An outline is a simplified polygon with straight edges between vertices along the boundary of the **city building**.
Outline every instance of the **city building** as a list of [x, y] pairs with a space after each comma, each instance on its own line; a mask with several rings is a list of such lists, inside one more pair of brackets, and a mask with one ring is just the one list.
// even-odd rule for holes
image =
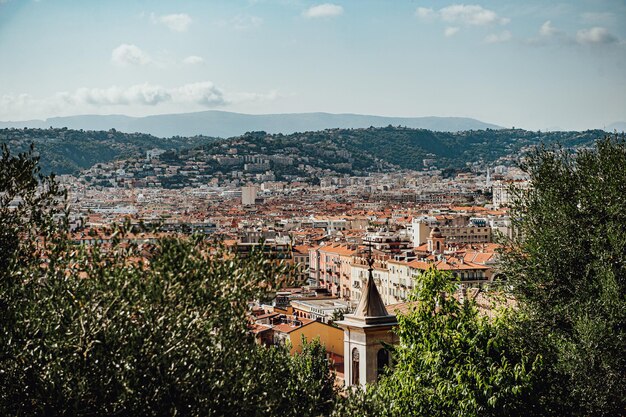
[[243, 206], [251, 206], [255, 205], [257, 196], [257, 190], [256, 186], [245, 186], [241, 188], [241, 201]]

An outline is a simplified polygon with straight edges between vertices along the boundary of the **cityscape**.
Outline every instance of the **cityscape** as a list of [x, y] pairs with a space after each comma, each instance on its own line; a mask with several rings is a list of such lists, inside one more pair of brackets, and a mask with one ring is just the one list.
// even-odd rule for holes
[[[374, 1], [318, 3], [303, 0], [197, 1], [140, 3], [0, 0], [0, 52], [11, 60], [0, 73], [0, 415], [127, 416], [626, 416], [626, 72], [626, 6], [621, 1], [440, 3], [432, 1], [387, 3]], [[67, 27], [50, 23], [67, 19]]]

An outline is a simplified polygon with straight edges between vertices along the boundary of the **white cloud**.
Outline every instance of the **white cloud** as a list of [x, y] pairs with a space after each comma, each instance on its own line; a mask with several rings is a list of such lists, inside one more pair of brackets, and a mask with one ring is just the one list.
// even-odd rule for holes
[[154, 23], [161, 23], [167, 26], [170, 30], [178, 32], [183, 32], [187, 31], [189, 27], [192, 22], [192, 18], [187, 14], [183, 13], [173, 14], [159, 16], [151, 15], [151, 18]]
[[594, 45], [625, 44], [617, 36], [613, 34], [607, 29], [603, 27], [595, 27], [578, 30], [575, 35], [569, 34], [564, 31], [559, 29], [552, 25], [551, 21], [546, 21], [539, 29], [537, 37], [528, 39], [526, 43], [536, 46], [543, 46], [551, 44], [575, 46], [576, 45]]
[[82, 114], [96, 110], [101, 109], [106, 113], [120, 107], [132, 108], [141, 107], [151, 107], [167, 103], [171, 103], [173, 99], [171, 91], [161, 86], [144, 83], [124, 88], [113, 86], [106, 88], [80, 88], [72, 92], [59, 92], [48, 97], [40, 98], [33, 97], [27, 94], [7, 95], [0, 97], [0, 118], [17, 120], [56, 115]]
[[104, 89], [92, 88], [79, 88], [73, 95], [65, 94], [64, 99], [69, 102], [74, 102], [80, 105], [85, 104], [97, 106], [104, 106], [109, 105], [113, 106], [135, 104], [152, 106], [172, 100], [171, 94], [164, 87], [143, 83], [145, 84], [134, 85], [126, 89], [122, 89], [115, 86]]
[[335, 17], [343, 14], [344, 10], [342, 6], [329, 3], [325, 3], [319, 5], [313, 6], [303, 12], [303, 15], [308, 18], [324, 18]]
[[230, 21], [230, 25], [237, 30], [244, 30], [253, 29], [258, 27], [262, 25], [263, 19], [257, 16], [253, 16], [237, 15]]
[[224, 93], [210, 81], [204, 81], [206, 82], [201, 82], [183, 85], [182, 87], [172, 90], [172, 94], [175, 100], [181, 102], [189, 102], [209, 107], [220, 106], [227, 104], [227, 101], [224, 96]]
[[552, 24], [550, 20], [548, 20], [541, 26], [539, 30], [539, 34], [544, 37], [549, 37], [558, 34], [559, 32]]
[[111, 60], [115, 65], [122, 66], [141, 65], [145, 65], [151, 62], [150, 57], [139, 48], [135, 45], [131, 44], [122, 44], [113, 50], [111, 56]]
[[434, 16], [435, 14], [434, 10], [431, 8], [418, 7], [416, 10], [416, 16], [422, 18], [429, 18]]
[[192, 65], [196, 64], [200, 64], [204, 62], [204, 60], [203, 58], [198, 56], [193, 55], [185, 58], [183, 61], [184, 64]]
[[446, 27], [444, 31], [444, 35], [447, 37], [451, 37], [455, 35], [460, 30], [459, 27]]
[[437, 11], [427, 8], [419, 7], [416, 11], [416, 16], [423, 19], [434, 17], [438, 17], [444, 22], [461, 24], [471, 26], [483, 26], [497, 24], [504, 25], [509, 23], [510, 19], [501, 17], [494, 11], [486, 9], [479, 5], [473, 5], [455, 4], [442, 8]]
[[538, 36], [531, 38], [526, 41], [529, 45], [538, 46], [543, 46], [547, 45], [551, 43], [572, 43], [571, 41], [565, 32], [555, 27], [550, 20], [543, 22], [538, 31]]
[[29, 94], [21, 94], [17, 95], [3, 95], [0, 99], [0, 108], [26, 107], [32, 103], [33, 99]]
[[250, 102], [258, 102], [274, 100], [281, 96], [276, 90], [265, 93], [243, 92], [225, 92], [210, 81], [202, 81], [169, 88], [158, 85], [146, 83], [125, 87], [113, 86], [105, 88], [80, 88], [72, 92], [59, 92], [48, 97], [40, 98], [34, 97], [28, 94], [6, 95], [0, 95], [0, 120], [22, 120], [62, 115], [83, 114], [90, 112], [104, 114], [119, 112], [122, 107], [125, 113], [138, 113], [147, 114], [145, 109], [159, 106], [171, 111], [175, 108], [178, 112], [182, 109], [192, 111]]
[[95, 88], [81, 88], [72, 93], [59, 93], [56, 97], [61, 97], [66, 103], [76, 105], [109, 106], [132, 105], [154, 106], [166, 102], [199, 104], [210, 107], [225, 105], [227, 101], [224, 97], [224, 93], [210, 81], [187, 84], [182, 86], [169, 89], [161, 86], [146, 83], [123, 88], [115, 86], [103, 89]]
[[484, 42], [489, 43], [500, 43], [509, 41], [512, 37], [512, 35], [510, 31], [505, 30], [500, 33], [496, 34], [490, 34], [484, 38]]
[[494, 11], [486, 9], [479, 5], [468, 5], [458, 4], [442, 8], [438, 13], [445, 22], [456, 22], [468, 25], [475, 25], [480, 26], [492, 24], [507, 24], [511, 19], [499, 17]]
[[603, 27], [594, 27], [592, 28], [579, 30], [576, 34], [576, 41], [580, 44], [609, 44], [618, 42], [618, 38]]

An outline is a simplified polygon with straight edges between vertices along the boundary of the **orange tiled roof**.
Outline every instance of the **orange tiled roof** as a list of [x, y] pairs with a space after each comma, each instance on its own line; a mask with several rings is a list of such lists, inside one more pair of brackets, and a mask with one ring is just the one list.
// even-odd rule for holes
[[308, 256], [309, 250], [313, 247], [306, 245], [297, 245], [292, 247], [294, 253], [295, 252], [302, 254], [307, 254]]
[[290, 333], [296, 330], [315, 322], [315, 320], [305, 319], [306, 318], [301, 318], [297, 320], [302, 323], [301, 325], [297, 326], [295, 326], [290, 323], [285, 323], [273, 326], [273, 330], [276, 332], [285, 333]]
[[470, 262], [462, 261], [452, 256], [448, 256], [441, 260], [435, 260], [433, 255], [426, 259], [430, 261], [415, 260], [408, 263], [411, 268], [423, 270], [427, 270], [433, 267], [438, 270], [448, 271], [465, 270], [476, 270], [474, 269], [486, 270], [490, 268], [488, 267]]
[[323, 246], [319, 248], [320, 253], [321, 252], [328, 253], [332, 253], [340, 255], [349, 256], [353, 255], [356, 251], [346, 246], [341, 245], [335, 246], [336, 245], [331, 245], [329, 246]]
[[248, 326], [249, 329], [252, 334], [258, 334], [271, 329], [271, 327], [270, 326], [256, 323], [253, 323]]

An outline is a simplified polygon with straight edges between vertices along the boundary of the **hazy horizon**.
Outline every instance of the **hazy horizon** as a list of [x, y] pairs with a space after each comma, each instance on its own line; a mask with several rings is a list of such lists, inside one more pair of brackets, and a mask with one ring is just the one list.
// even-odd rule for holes
[[214, 110], [251, 114], [331, 113], [397, 117], [466, 117], [509, 128], [581, 130], [599, 128], [626, 121], [626, 28], [619, 24], [626, 20], [626, 5], [623, 1], [583, 0], [568, 2], [546, 2], [482, 1], [474, 3], [423, 1], [399, 1], [392, 4], [377, 0], [317, 2], [297, 0], [271, 0], [152, 2], [38, 0], [0, 0], [0, 53], [9, 59], [0, 69], [0, 121], [22, 121], [79, 115], [122, 115], [135, 117]]

